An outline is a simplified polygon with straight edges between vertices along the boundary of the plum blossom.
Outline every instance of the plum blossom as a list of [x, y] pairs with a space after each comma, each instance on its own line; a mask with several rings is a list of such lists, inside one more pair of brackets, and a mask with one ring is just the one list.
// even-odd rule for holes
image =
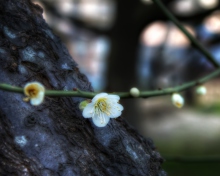
[[35, 106], [39, 105], [43, 102], [45, 93], [45, 89], [43, 85], [41, 83], [37, 82], [30, 82], [32, 83], [27, 83], [24, 88], [24, 94], [28, 97], [24, 98], [24, 101], [29, 101], [30, 99], [30, 103]]
[[99, 93], [101, 94], [97, 94], [92, 100], [90, 104], [89, 102], [85, 108], [84, 107], [83, 113], [83, 117], [86, 118], [92, 118], [94, 124], [99, 127], [103, 127], [107, 125], [111, 117], [112, 118], [116, 118], [120, 116], [121, 115], [121, 111], [124, 109], [122, 105], [118, 103], [118, 102], [120, 98], [118, 95], [110, 95], [106, 93]]

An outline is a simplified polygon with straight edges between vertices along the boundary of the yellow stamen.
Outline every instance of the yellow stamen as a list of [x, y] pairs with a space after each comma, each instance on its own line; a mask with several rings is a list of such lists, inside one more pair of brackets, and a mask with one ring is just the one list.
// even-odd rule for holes
[[99, 98], [95, 104], [95, 109], [97, 113], [104, 113], [108, 115], [110, 115], [111, 114], [109, 110], [109, 106], [107, 102], [105, 101], [108, 99], [104, 98]]
[[26, 95], [32, 98], [36, 97], [38, 95], [39, 91], [39, 89], [36, 84], [30, 84], [30, 85], [26, 87], [25, 92]]

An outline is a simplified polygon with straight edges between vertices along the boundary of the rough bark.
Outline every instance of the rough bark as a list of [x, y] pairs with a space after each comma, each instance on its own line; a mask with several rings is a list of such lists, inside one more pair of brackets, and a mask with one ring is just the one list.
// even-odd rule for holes
[[[33, 176], [37, 175], [48, 176], [74, 176], [105, 175], [109, 176], [124, 175], [146, 176], [163, 175], [167, 175], [161, 168], [162, 159], [150, 139], [145, 139], [129, 126], [121, 116], [115, 120], [111, 120], [107, 127], [101, 128], [94, 126], [91, 120], [83, 118], [79, 109], [78, 105], [82, 98], [55, 98], [47, 97], [42, 105], [35, 107], [23, 101], [23, 95], [9, 92], [0, 91], [0, 176]], [[33, 4], [28, 0], [0, 0], [0, 82], [23, 87], [25, 83], [32, 81], [38, 81], [44, 84], [46, 88], [60, 90], [71, 90], [74, 88], [78, 88], [82, 90], [92, 91], [92, 88], [86, 77], [80, 73], [75, 62], [71, 58], [67, 50], [58, 37], [54, 35], [45, 22], [42, 17], [42, 9], [38, 6]]]

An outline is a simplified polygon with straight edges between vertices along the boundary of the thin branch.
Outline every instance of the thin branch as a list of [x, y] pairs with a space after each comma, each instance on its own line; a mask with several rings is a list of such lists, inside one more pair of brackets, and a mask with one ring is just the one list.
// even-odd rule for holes
[[152, 0], [154, 3], [158, 5], [158, 6], [167, 17], [182, 31], [188, 38], [195, 47], [202, 53], [203, 53], [204, 57], [205, 55], [206, 57], [216, 68], [220, 66], [218, 62], [216, 62], [216, 61], [208, 51], [194, 38], [175, 17], [176, 16], [173, 16], [170, 12], [164, 5], [160, 0]]
[[205, 156], [193, 157], [177, 156], [164, 156], [166, 162], [172, 162], [187, 163], [200, 163], [215, 162], [220, 162], [220, 156]]
[[[190, 88], [204, 83], [213, 78], [218, 76], [220, 73], [220, 68], [211, 73], [199, 79], [186, 83], [182, 85], [170, 88], [162, 89], [164, 90], [146, 91], [141, 91], [140, 94], [139, 98], [146, 98], [158, 96], [167, 95], [172, 94], [176, 92], [180, 92]], [[46, 96], [65, 97], [79, 97], [88, 98], [90, 99], [94, 97], [98, 93], [82, 91], [81, 90], [71, 91], [51, 90], [46, 90], [45, 93]], [[6, 91], [18, 93], [22, 93], [23, 95], [23, 88], [18, 87], [9, 85], [7, 84], [0, 84], [0, 90], [4, 90]], [[114, 92], [110, 94], [118, 95], [122, 98], [135, 98], [130, 95], [130, 92]]]

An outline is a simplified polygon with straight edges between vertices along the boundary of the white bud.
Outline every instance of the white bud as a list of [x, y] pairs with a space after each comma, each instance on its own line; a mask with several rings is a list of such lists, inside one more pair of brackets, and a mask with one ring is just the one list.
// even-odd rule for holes
[[135, 87], [130, 89], [130, 94], [134, 97], [139, 97], [140, 93], [140, 91]]
[[184, 99], [180, 94], [176, 93], [172, 94], [172, 96], [171, 98], [173, 105], [177, 107], [178, 108], [182, 108], [184, 104]]
[[197, 87], [196, 92], [198, 95], [205, 95], [207, 92], [206, 87], [202, 86], [198, 86], [200, 87]]

